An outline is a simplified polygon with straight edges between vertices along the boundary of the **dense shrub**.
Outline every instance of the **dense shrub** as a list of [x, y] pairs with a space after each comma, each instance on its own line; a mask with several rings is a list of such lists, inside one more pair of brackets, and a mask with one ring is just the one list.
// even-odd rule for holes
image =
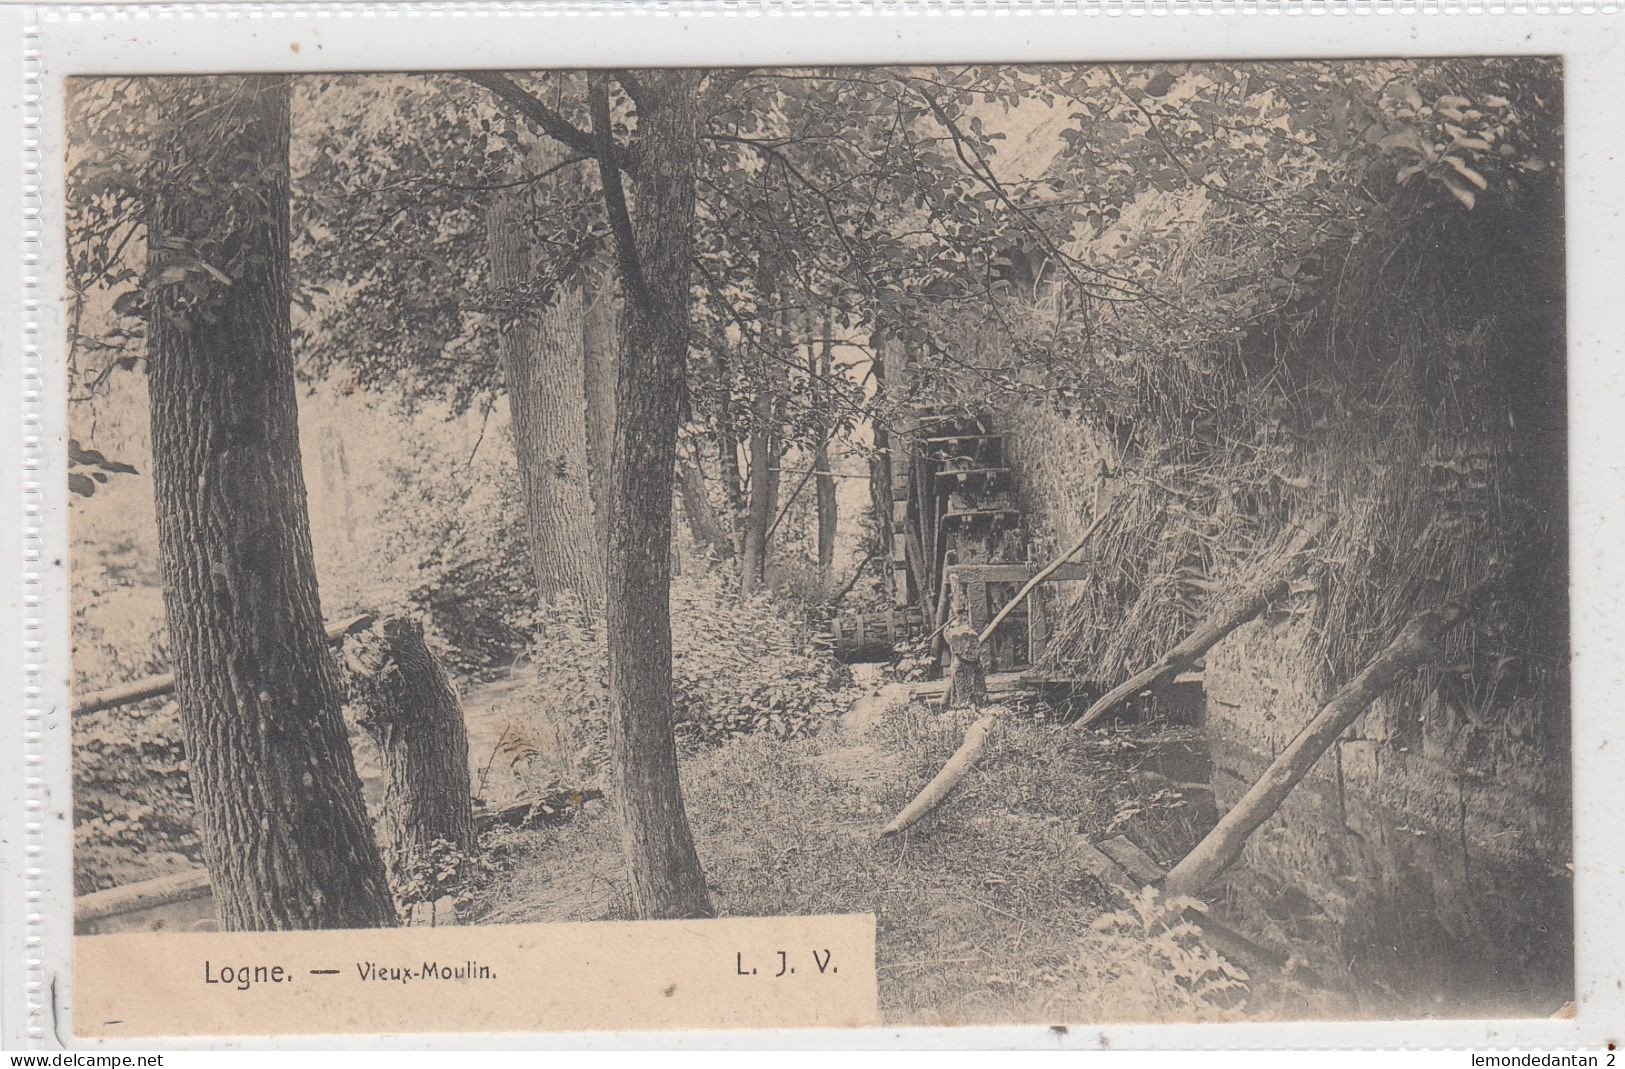
[[[675, 727], [680, 743], [707, 744], [759, 731], [786, 738], [804, 735], [845, 709], [842, 685], [850, 679], [846, 669], [812, 647], [807, 630], [781, 602], [767, 595], [740, 599], [718, 573], [677, 576], [672, 589], [673, 678]], [[514, 742], [507, 746], [510, 759], [546, 757], [554, 779], [564, 772], [556, 757], [589, 783], [601, 770], [608, 709], [607, 650], [602, 625], [575, 606], [565, 605], [532, 614], [533, 641], [521, 669], [530, 679], [528, 699], [515, 707]]]

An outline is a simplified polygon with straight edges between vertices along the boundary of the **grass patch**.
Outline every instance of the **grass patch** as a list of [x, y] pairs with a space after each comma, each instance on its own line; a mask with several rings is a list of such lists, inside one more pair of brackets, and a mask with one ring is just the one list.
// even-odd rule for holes
[[[1147, 832], [1177, 827], [1180, 807], [1143, 767], [1168, 734], [1144, 730], [1078, 734], [1014, 715], [1001, 723], [984, 758], [939, 809], [903, 835], [880, 841], [877, 830], [918, 791], [957, 747], [971, 718], [912, 706], [860, 736], [833, 729], [814, 737], [786, 740], [754, 735], [683, 758], [684, 796], [716, 910], [726, 916], [873, 912], [877, 918], [880, 1003], [883, 1020], [895, 1024], [956, 1025], [1061, 1019], [1146, 1019], [1157, 1010], [1144, 996], [1149, 985], [1178, 983], [1174, 976], [1143, 976], [1118, 999], [1109, 986], [1081, 995], [1078, 962], [1095, 922], [1114, 907], [1077, 860], [1077, 842], [1122, 832], [1125, 808]], [[472, 898], [471, 923], [504, 923], [625, 919], [629, 909], [613, 812], [600, 804], [562, 828], [509, 834], [492, 843], [497, 872]]]

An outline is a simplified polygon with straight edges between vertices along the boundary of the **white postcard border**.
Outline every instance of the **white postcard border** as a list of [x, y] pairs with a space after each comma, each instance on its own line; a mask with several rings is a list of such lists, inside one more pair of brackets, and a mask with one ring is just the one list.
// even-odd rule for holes
[[[0, 138], [20, 148], [16, 165], [0, 168], [11, 240], [0, 262], [6, 366], [22, 390], [0, 389], [0, 425], [17, 428], [5, 477], [25, 522], [4, 525], [5, 552], [22, 562], [18, 584], [0, 607], [16, 636], [0, 654], [0, 681], [22, 700], [0, 724], [0, 871], [4, 880], [0, 1021], [8, 1046], [98, 1048], [69, 1034], [73, 995], [70, 855], [65, 437], [62, 188], [62, 79], [75, 74], [757, 64], [1224, 59], [1560, 53], [1566, 66], [1572, 631], [1573, 643], [1577, 1017], [1572, 1020], [1441, 1021], [1074, 1027], [1064, 1035], [1043, 1027], [708, 1033], [239, 1037], [233, 1046], [300, 1049], [511, 1047], [850, 1048], [1070, 1047], [1075, 1048], [1599, 1048], [1625, 1020], [1622, 975], [1625, 796], [1615, 788], [1624, 741], [1615, 714], [1625, 693], [1625, 574], [1619, 562], [1625, 527], [1625, 295], [1625, 20], [1617, 4], [1342, 3], [1331, 0], [1271, 3], [878, 3], [802, 0], [787, 3], [309, 4], [54, 5], [0, 9], [0, 25], [23, 62], [23, 80], [6, 86]], [[172, 1049], [215, 1047], [218, 1040], [166, 1040], [141, 1046]]]

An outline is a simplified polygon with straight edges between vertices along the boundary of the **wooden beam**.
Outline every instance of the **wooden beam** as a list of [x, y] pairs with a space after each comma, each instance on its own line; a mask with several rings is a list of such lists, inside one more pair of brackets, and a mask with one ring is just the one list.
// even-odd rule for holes
[[[1036, 682], [1027, 676], [1025, 672], [1016, 672], [988, 673], [986, 680], [989, 695], [1022, 691], [1033, 687]], [[940, 701], [946, 693], [948, 680], [938, 680], [924, 681], [909, 684], [911, 699]]]
[[980, 635], [984, 642], [988, 641], [1000, 623], [1040, 585], [1062, 569], [1075, 554], [1079, 552], [1099, 528], [1104, 524], [1109, 512], [1103, 508], [1075, 543], [1044, 568], [1027, 580], [1025, 584], [994, 616]]
[[1125, 835], [1118, 835], [1098, 843], [1098, 848], [1120, 866], [1139, 885], [1160, 881], [1165, 874], [1161, 867]]
[[983, 752], [994, 723], [994, 717], [990, 714], [975, 721], [968, 730], [960, 747], [945, 765], [908, 805], [891, 820], [878, 834], [882, 838], [892, 836], [908, 828], [929, 813], [947, 797], [970, 770]]
[[[1035, 574], [1035, 569], [1026, 564], [1016, 563], [999, 564], [970, 564], [949, 566], [948, 574], [956, 574], [965, 581], [1024, 583]], [[1067, 563], [1061, 565], [1050, 574], [1045, 576], [1043, 581], [1074, 581], [1089, 578], [1092, 573], [1086, 565]]]
[[[173, 691], [175, 682], [173, 673], [163, 673], [86, 695], [72, 705], [72, 715], [78, 715], [134, 703], [165, 695]], [[339, 621], [327, 627], [326, 636], [329, 642], [335, 642], [372, 625], [376, 618], [373, 613], [363, 613]]]
[[1092, 724], [1126, 700], [1160, 686], [1204, 657], [1211, 648], [1238, 628], [1258, 616], [1273, 600], [1287, 592], [1291, 578], [1305, 561], [1303, 552], [1330, 526], [1330, 518], [1324, 515], [1316, 518], [1300, 530], [1289, 544], [1276, 565], [1261, 579], [1223, 602], [1184, 639], [1168, 650], [1149, 667], [1135, 674], [1103, 695], [1071, 726], [1079, 729]]
[[1437, 653], [1439, 638], [1466, 617], [1465, 604], [1461, 600], [1411, 618], [1398, 634], [1355, 678], [1339, 690], [1273, 761], [1237, 803], [1169, 874], [1165, 883], [1166, 893], [1196, 896], [1238, 857], [1251, 834], [1274, 814], [1323, 753], [1403, 672], [1423, 664]]

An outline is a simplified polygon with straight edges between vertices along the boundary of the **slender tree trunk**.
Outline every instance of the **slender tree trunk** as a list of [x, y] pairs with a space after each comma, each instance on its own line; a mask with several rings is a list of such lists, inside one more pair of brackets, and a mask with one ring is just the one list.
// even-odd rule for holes
[[747, 461], [747, 509], [743, 564], [741, 570], [741, 593], [752, 594], [764, 582], [770, 552], [769, 529], [777, 512], [778, 453], [773, 429], [776, 425], [777, 403], [774, 386], [777, 381], [772, 354], [778, 353], [783, 339], [780, 316], [774, 305], [778, 299], [776, 265], [765, 249], [757, 262], [756, 285], [760, 351], [756, 355]]
[[879, 535], [881, 559], [889, 564], [892, 554], [892, 489], [889, 429], [885, 418], [887, 391], [887, 369], [885, 357], [885, 342], [881, 336], [871, 338], [872, 372], [875, 382], [874, 407], [881, 415], [872, 421], [874, 455], [870, 460], [870, 497]]
[[772, 418], [772, 397], [764, 388], [759, 388], [753, 406], [749, 445], [748, 491], [744, 555], [741, 573], [741, 594], [748, 595], [754, 593], [765, 577], [767, 558], [767, 530], [773, 516], [773, 498], [770, 468], [772, 461], [768, 426]]
[[715, 560], [724, 562], [734, 555], [734, 546], [726, 527], [711, 504], [703, 472], [696, 460], [681, 459], [677, 461], [682, 508], [696, 546], [707, 547]]
[[393, 889], [402, 902], [433, 901], [449, 890], [438, 877], [447, 864], [446, 846], [461, 855], [457, 869], [475, 847], [468, 741], [463, 709], [450, 680], [425, 642], [422, 626], [413, 620], [394, 616], [380, 621], [367, 631], [346, 641], [347, 661], [351, 669], [351, 694], [359, 725], [377, 746], [383, 762], [386, 784], [378, 830]]
[[[327, 649], [315, 575], [299, 446], [289, 323], [289, 85], [281, 76], [179, 79], [174, 86], [177, 127], [156, 147], [150, 172], [158, 188], [148, 209], [148, 357], [160, 570], [193, 798], [217, 910], [226, 930], [303, 929], [387, 926], [398, 922], [341, 717], [342, 695], [336, 666]], [[204, 110], [235, 120], [225, 131], [184, 120]], [[195, 267], [201, 261], [232, 279], [229, 285]]]
[[714, 342], [713, 353], [719, 384], [719, 396], [716, 423], [716, 437], [720, 477], [723, 483], [725, 504], [736, 549], [742, 556], [746, 514], [744, 484], [744, 476], [740, 466], [739, 443], [732, 392], [733, 385], [731, 361], [724, 341], [719, 339]]
[[[772, 525], [780, 510], [783, 462], [787, 451], [785, 439], [779, 431], [785, 424], [785, 398], [789, 388], [789, 369], [795, 360], [796, 346], [791, 334], [789, 314], [781, 307], [776, 316], [776, 327], [770, 338], [769, 345], [779, 358], [764, 364], [764, 380], [769, 383], [768, 424], [771, 430], [768, 436], [768, 490], [767, 509], [769, 529], [764, 536], [764, 576], [765, 572], [765, 555], [770, 554]], [[777, 302], [785, 299], [775, 288], [772, 297]]]
[[[532, 563], [540, 599], [547, 603], [569, 594], [593, 610], [604, 604], [604, 572], [590, 492], [584, 311], [581, 289], [571, 284], [546, 295], [536, 293], [525, 191], [507, 189], [494, 194], [487, 208], [487, 236], [493, 283], [507, 310], [499, 332], [499, 347], [509, 401], [511, 428], [527, 515]], [[545, 297], [546, 307], [533, 307]]]
[[590, 493], [592, 497], [598, 552], [603, 557], [608, 535], [611, 458], [615, 425], [615, 398], [619, 320], [619, 298], [612, 270], [604, 266], [593, 273], [586, 296], [584, 349], [585, 353], [586, 438]]
[[815, 402], [821, 415], [817, 430], [818, 444], [812, 458], [815, 482], [817, 527], [817, 560], [826, 585], [833, 565], [838, 527], [838, 504], [835, 478], [830, 470], [829, 431], [831, 422], [828, 412], [831, 394], [830, 380], [833, 362], [833, 344], [830, 317], [826, 314], [823, 320], [823, 337], [819, 345], [818, 356], [813, 369]]
[[637, 147], [641, 167], [634, 220], [628, 222], [619, 173], [607, 148], [611, 135], [606, 79], [596, 76], [593, 109], [600, 167], [627, 300], [622, 320], [609, 541], [608, 656], [609, 660], [611, 765], [629, 875], [633, 914], [640, 919], [709, 916], [712, 910], [681, 796], [672, 719], [670, 599], [670, 558], [675, 449], [689, 335], [690, 303], [689, 283], [695, 209], [699, 70], [639, 71], [643, 87], [637, 105]]

